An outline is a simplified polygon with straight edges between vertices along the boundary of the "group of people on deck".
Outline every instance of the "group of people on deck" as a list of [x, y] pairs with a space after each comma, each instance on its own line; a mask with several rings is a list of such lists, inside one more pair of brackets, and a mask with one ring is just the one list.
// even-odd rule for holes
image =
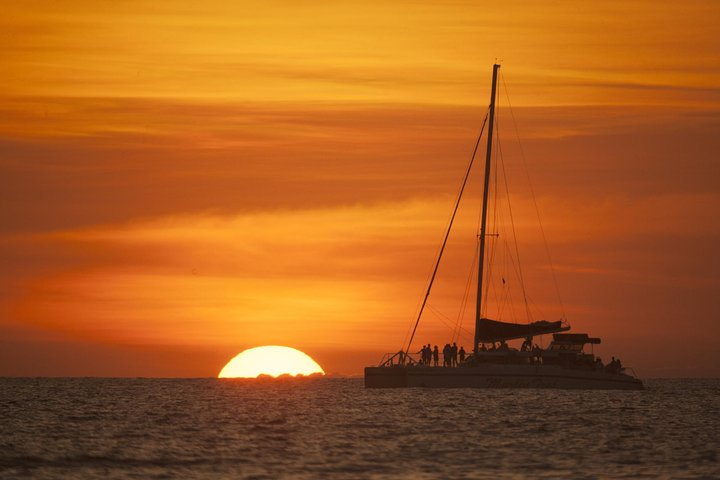
[[603, 370], [609, 373], [613, 373], [617, 374], [623, 372], [624, 368], [619, 358], [612, 357], [611, 361], [606, 365], [603, 366], [602, 360], [598, 356], [596, 359], [596, 370]]
[[[622, 363], [619, 358], [617, 358], [613, 357], [607, 365], [605, 365], [605, 371], [609, 373], [622, 373], [623, 370], [625, 370], [622, 365]], [[599, 364], [602, 365], [602, 362]]]
[[[456, 367], [460, 363], [464, 362], [466, 355], [466, 353], [463, 346], [458, 347], [454, 341], [451, 346], [449, 343], [444, 346], [442, 351], [443, 363], [443, 367]], [[423, 346], [419, 353], [421, 357], [421, 364], [439, 366], [440, 351], [437, 345], [433, 347], [429, 344]]]
[[[454, 342], [446, 344], [441, 351], [437, 345], [431, 347], [431, 344], [423, 345], [419, 352], [420, 360], [417, 364], [422, 365], [440, 367], [440, 356], [442, 352], [443, 367], [456, 367], [466, 361], [467, 355], [465, 349]], [[573, 359], [574, 364], [578, 364], [588, 362], [587, 366], [592, 367], [599, 371], [617, 374], [622, 373], [624, 369], [620, 360], [614, 357], [606, 366], [600, 358], [589, 355], [581, 355]], [[543, 350], [536, 344], [532, 344], [532, 337], [527, 337], [521, 346], [520, 351], [529, 353], [528, 361], [532, 364], [540, 364], [544, 363], [542, 356]], [[488, 346], [483, 343], [477, 348], [481, 352], [501, 352], [518, 351], [515, 349], [511, 349], [505, 341], [501, 341], [496, 345], [494, 341]], [[403, 350], [397, 353], [399, 364], [404, 365], [408, 356]], [[411, 358], [411, 364], [415, 361]], [[552, 363], [558, 363], [557, 359]]]

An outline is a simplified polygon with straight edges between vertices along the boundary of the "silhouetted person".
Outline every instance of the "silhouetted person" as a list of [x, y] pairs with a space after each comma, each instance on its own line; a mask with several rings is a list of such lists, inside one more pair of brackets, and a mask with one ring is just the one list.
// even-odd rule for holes
[[532, 346], [532, 337], [526, 337], [525, 341], [523, 342], [521, 347], [521, 351], [530, 351]]
[[509, 351], [509, 347], [505, 341], [503, 340], [500, 345], [498, 349], [498, 350], [505, 351]]
[[439, 363], [439, 350], [437, 345], [435, 345], [433, 350], [432, 353], [434, 366], [437, 367]]
[[459, 357], [460, 363], [463, 363], [465, 359], [466, 353], [464, 349], [465, 348], [461, 346], [458, 353], [459, 353]]
[[486, 345], [485, 344], [484, 342], [482, 345], [481, 343], [480, 351], [486, 352], [488, 350]]
[[451, 345], [447, 344], [443, 347], [442, 353], [443, 357], [443, 366], [445, 367], [449, 366], [450, 362], [450, 346]]
[[542, 350], [539, 345], [535, 344], [532, 349], [532, 356], [534, 363], [540, 364], [541, 363]]
[[611, 373], [617, 373], [616, 370], [616, 362], [615, 357], [612, 357], [610, 362], [609, 363], [605, 368], [606, 372]]
[[404, 365], [405, 361], [405, 352], [402, 350], [398, 352], [398, 359], [399, 365]]
[[458, 348], [455, 342], [454, 341], [450, 349], [452, 366], [456, 367], [458, 363]]

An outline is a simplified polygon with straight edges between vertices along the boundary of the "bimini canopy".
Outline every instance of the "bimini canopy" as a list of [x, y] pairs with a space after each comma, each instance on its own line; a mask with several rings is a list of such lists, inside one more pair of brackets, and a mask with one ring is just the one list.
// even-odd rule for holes
[[476, 324], [476, 331], [478, 335], [479, 342], [492, 342], [522, 338], [545, 334], [561, 332], [569, 330], [569, 326], [563, 325], [561, 321], [550, 322], [543, 320], [534, 322], [527, 324], [520, 324], [497, 321], [485, 318], [480, 318]]

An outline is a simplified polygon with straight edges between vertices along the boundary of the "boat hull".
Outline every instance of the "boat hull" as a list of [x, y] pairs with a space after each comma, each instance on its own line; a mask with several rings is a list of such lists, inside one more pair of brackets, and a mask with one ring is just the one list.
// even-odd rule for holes
[[535, 388], [568, 389], [639, 390], [644, 388], [640, 379], [624, 374], [614, 374], [597, 371], [575, 369], [552, 365], [480, 365], [457, 368], [414, 366], [365, 367], [365, 388], [402, 388], [415, 387], [438, 388]]

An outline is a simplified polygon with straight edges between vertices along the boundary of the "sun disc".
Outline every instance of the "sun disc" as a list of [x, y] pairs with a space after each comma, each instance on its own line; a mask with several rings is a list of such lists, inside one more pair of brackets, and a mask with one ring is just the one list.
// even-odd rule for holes
[[280, 346], [261, 346], [248, 349], [242, 352], [229, 361], [219, 373], [218, 378], [255, 378], [261, 375], [268, 375], [274, 377], [282, 375], [289, 375], [293, 376], [302, 375], [325, 374], [324, 370], [310, 356], [299, 350], [290, 347]]

